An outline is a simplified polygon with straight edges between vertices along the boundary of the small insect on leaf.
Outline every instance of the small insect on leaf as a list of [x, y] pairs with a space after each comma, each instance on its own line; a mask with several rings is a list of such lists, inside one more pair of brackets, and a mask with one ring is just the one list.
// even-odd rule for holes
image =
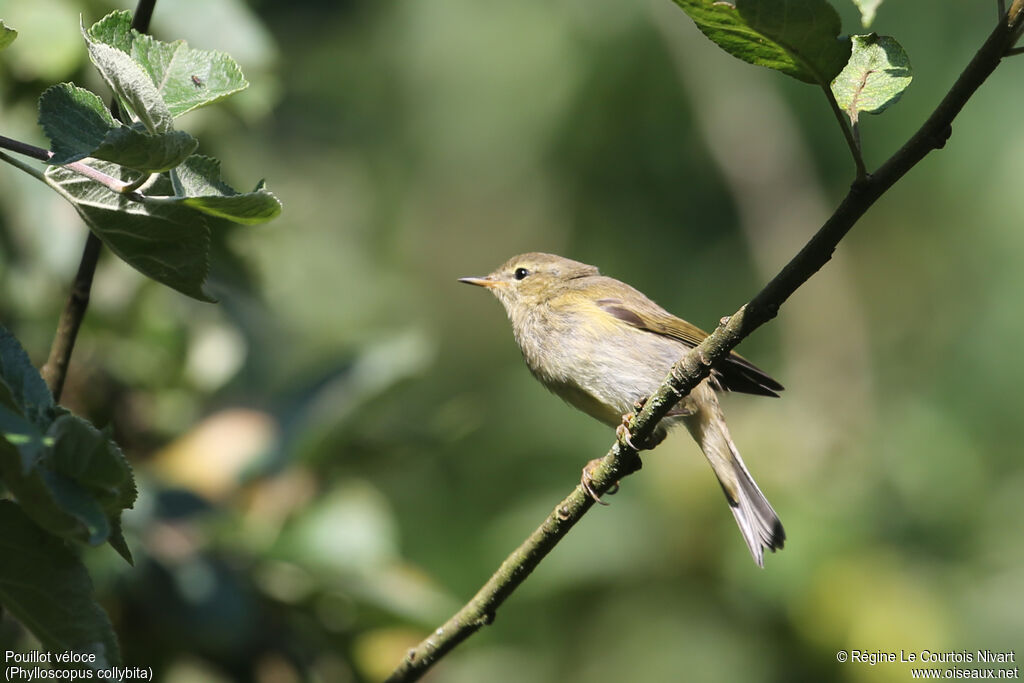
[[193, 83], [196, 88], [200, 88], [204, 87], [203, 81], [196, 75], [191, 75], [191, 79]]

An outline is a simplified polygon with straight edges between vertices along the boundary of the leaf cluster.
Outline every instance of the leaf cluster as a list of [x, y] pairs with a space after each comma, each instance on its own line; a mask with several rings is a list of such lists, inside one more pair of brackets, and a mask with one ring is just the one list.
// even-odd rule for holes
[[[166, 43], [131, 29], [131, 13], [117, 10], [82, 32], [92, 62], [115, 95], [116, 107], [128, 121], [122, 123], [96, 94], [67, 82], [48, 88], [39, 99], [39, 123], [51, 142], [50, 166], [44, 175], [47, 183], [73, 204], [93, 232], [118, 256], [147, 276], [199, 300], [212, 300], [203, 288], [208, 270], [210, 231], [223, 221], [250, 225], [267, 221], [281, 213], [280, 201], [260, 183], [250, 192], [239, 192], [223, 181], [218, 160], [195, 154], [199, 142], [187, 132], [174, 130], [175, 119], [188, 112], [221, 100], [246, 88], [248, 84], [235, 60], [220, 51], [192, 49], [182, 40]], [[110, 180], [104, 183], [83, 174], [75, 162], [81, 162]]]
[[130, 563], [131, 555], [121, 531], [121, 512], [133, 506], [137, 493], [130, 465], [111, 437], [55, 403], [47, 386], [14, 336], [0, 326], [0, 482], [17, 501], [0, 501], [0, 526], [3, 530], [0, 569], [0, 603], [34, 632], [48, 650], [96, 654], [96, 660], [87, 666], [98, 668], [117, 662], [117, 645], [107, 617], [92, 600], [89, 575], [67, 542], [96, 546], [107, 542]]

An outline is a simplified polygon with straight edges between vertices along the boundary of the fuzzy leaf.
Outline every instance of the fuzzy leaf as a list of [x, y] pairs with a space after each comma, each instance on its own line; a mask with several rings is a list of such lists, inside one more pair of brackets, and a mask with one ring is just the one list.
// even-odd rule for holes
[[108, 161], [136, 170], [147, 173], [159, 173], [176, 167], [198, 148], [198, 141], [186, 132], [173, 130], [158, 134], [151, 134], [133, 127], [119, 126], [108, 133], [101, 144], [89, 156]]
[[185, 132], [173, 131], [154, 135], [142, 130], [127, 127], [115, 121], [99, 97], [87, 90], [66, 83], [53, 86], [45, 91], [39, 101], [39, 121], [44, 131], [51, 141], [52, 164], [67, 164], [90, 156], [119, 164], [146, 173], [166, 171], [179, 164], [193, 152], [199, 142]]
[[229, 56], [223, 52], [190, 48], [184, 40], [168, 43], [157, 40], [146, 34], [135, 34], [132, 46], [132, 55], [147, 72], [155, 83], [172, 115], [176, 117], [194, 109], [217, 101], [246, 88], [248, 84], [238, 64]]
[[[117, 255], [145, 275], [190, 296], [203, 301], [213, 301], [202, 289], [208, 270], [209, 238], [208, 226], [200, 214], [176, 203], [135, 202], [63, 167], [49, 167], [45, 174], [48, 183], [72, 203], [95, 234]], [[116, 178], [125, 179], [123, 168], [107, 162], [93, 161], [91, 166]], [[171, 183], [164, 177], [150, 189], [154, 195], [172, 195]]]
[[841, 26], [838, 14], [826, 0], [737, 0], [730, 2], [719, 0], [674, 0], [687, 13], [705, 35], [729, 53], [745, 61], [777, 70], [804, 82], [822, 85], [828, 85], [845, 65], [850, 53], [850, 44], [839, 37]]
[[69, 83], [61, 83], [45, 90], [39, 100], [39, 122], [44, 132], [51, 141], [51, 150], [55, 154], [49, 163], [64, 164], [84, 158], [101, 145], [108, 133], [118, 125], [100, 98], [92, 92]]
[[157, 88], [147, 73], [125, 52], [108, 44], [94, 40], [88, 31], [83, 30], [91, 60], [111, 89], [133, 114], [152, 133], [165, 133], [173, 128], [173, 119]]
[[251, 193], [238, 193], [221, 179], [220, 162], [212, 158], [194, 154], [173, 172], [175, 191], [181, 203], [207, 214], [243, 224], [256, 224], [271, 220], [281, 212], [281, 202], [266, 189], [261, 181]]
[[93, 25], [87, 31], [88, 37], [94, 41], [109, 45], [125, 53], [130, 54], [132, 35], [131, 25], [132, 21], [132, 14], [129, 10], [112, 11]]
[[853, 52], [847, 65], [831, 84], [832, 91], [837, 103], [848, 115], [853, 123], [857, 122], [860, 111], [877, 115], [896, 102], [912, 81], [912, 71], [907, 54], [894, 38], [873, 34], [852, 36]]
[[134, 61], [150, 78], [172, 116], [176, 117], [194, 109], [217, 101], [249, 87], [239, 66], [229, 55], [219, 51], [192, 49], [182, 40], [168, 43], [130, 29], [131, 15], [127, 11], [113, 12], [89, 29], [87, 36], [96, 42], [106, 44], [131, 56]]

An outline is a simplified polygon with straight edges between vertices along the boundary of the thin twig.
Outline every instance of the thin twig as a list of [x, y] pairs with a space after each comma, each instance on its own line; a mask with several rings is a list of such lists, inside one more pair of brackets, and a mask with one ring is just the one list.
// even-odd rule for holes
[[[838, 244], [858, 220], [891, 187], [930, 152], [943, 147], [950, 134], [952, 122], [976, 90], [996, 68], [1024, 20], [1024, 12], [1013, 10], [1024, 6], [1024, 0], [1015, 0], [1008, 20], [994, 30], [931, 115], [907, 143], [869, 177], [855, 183], [830, 218], [791, 261], [761, 291], [733, 315], [723, 319], [716, 330], [675, 364], [669, 377], [627, 427], [634, 439], [644, 441], [651, 436], [659, 422], [679, 400], [679, 395], [688, 393], [743, 339], [776, 315], [779, 308], [794, 292], [827, 263]], [[395, 683], [418, 680], [442, 656], [494, 618], [497, 608], [592, 505], [578, 487], [504, 563], [472, 600], [438, 630], [410, 651], [386, 681]], [[605, 493], [620, 479], [639, 468], [636, 452], [616, 441], [599, 466], [591, 470], [593, 489], [599, 494]]]
[[828, 85], [823, 85], [822, 89], [841, 129], [855, 163], [856, 173], [856, 181], [863, 181], [867, 176], [867, 172], [863, 158], [858, 137], [854, 133], [851, 129], [849, 120], [847, 116], [839, 106], [835, 99], [834, 95]]
[[[55, 401], [59, 401], [62, 392], [75, 342], [87, 308], [93, 279], [102, 245], [98, 237], [90, 230], [87, 237], [77, 273], [60, 319], [48, 359], [42, 370], [42, 375], [53, 395]], [[147, 32], [155, 5], [156, 0], [139, 0], [134, 13], [131, 27], [140, 32]]]
[[[145, 198], [134, 190], [145, 182], [148, 176], [144, 175], [137, 181], [125, 182], [111, 176], [82, 162], [77, 161], [62, 164], [63, 167], [99, 183], [116, 193], [124, 195], [131, 200], [140, 202]], [[42, 161], [48, 161], [53, 158], [54, 152], [3, 136], [0, 136], [0, 148], [8, 149]], [[45, 182], [45, 178], [42, 173], [23, 164], [13, 162], [9, 156], [3, 154], [3, 159], [22, 170]]]

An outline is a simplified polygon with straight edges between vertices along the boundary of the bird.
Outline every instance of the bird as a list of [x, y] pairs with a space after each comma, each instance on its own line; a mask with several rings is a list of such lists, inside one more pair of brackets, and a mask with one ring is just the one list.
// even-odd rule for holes
[[[526, 365], [537, 380], [566, 402], [603, 423], [621, 427], [626, 417], [664, 382], [672, 366], [707, 336], [706, 332], [665, 310], [631, 285], [601, 274], [597, 267], [552, 254], [535, 252], [514, 256], [487, 276], [459, 278], [460, 282], [489, 289], [504, 306]], [[786, 536], [779, 517], [753, 479], [729, 433], [718, 397], [719, 392], [732, 391], [776, 397], [784, 386], [734, 351], [714, 368], [710, 374], [668, 412], [644, 447], [651, 448], [665, 438], [669, 428], [682, 423], [700, 446], [720, 484], [744, 540], [757, 566], [764, 567], [764, 549], [774, 551], [783, 548]], [[589, 491], [585, 467], [583, 487]]]

